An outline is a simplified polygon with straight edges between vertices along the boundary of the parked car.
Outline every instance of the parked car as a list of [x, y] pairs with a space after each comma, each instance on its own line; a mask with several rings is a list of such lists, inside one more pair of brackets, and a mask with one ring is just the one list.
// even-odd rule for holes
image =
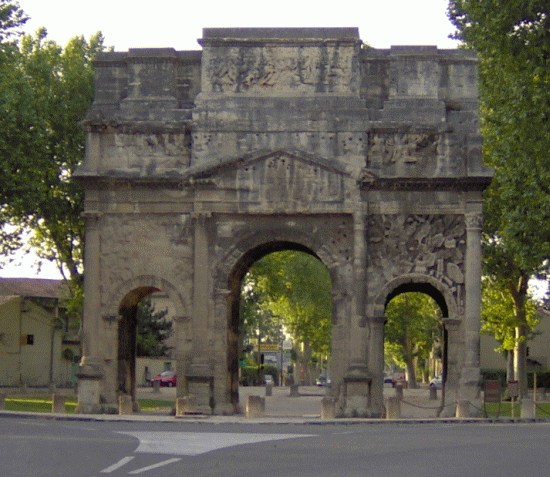
[[319, 377], [316, 381], [316, 385], [319, 386], [326, 386], [331, 384], [331, 380], [326, 378], [323, 376], [319, 376]]
[[176, 386], [177, 382], [177, 377], [175, 371], [165, 371], [160, 374], [154, 377], [152, 381], [156, 381], [160, 382], [160, 386], [165, 386], [172, 387]]
[[264, 384], [267, 385], [269, 384], [272, 385], [274, 384], [274, 380], [272, 376], [268, 374], [264, 375]]
[[430, 387], [434, 387], [437, 389], [442, 389], [443, 379], [442, 375], [438, 375], [431, 380], [429, 384]]
[[394, 378], [393, 377], [386, 374], [384, 374], [384, 384], [391, 384], [392, 387], [394, 387], [396, 382]]

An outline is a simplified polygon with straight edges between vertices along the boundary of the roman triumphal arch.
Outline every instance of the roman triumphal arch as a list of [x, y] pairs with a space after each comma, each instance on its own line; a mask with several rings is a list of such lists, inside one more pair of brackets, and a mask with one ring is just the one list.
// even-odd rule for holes
[[204, 29], [200, 51], [176, 51], [172, 49], [141, 49], [104, 53], [96, 62], [96, 97], [83, 123], [87, 134], [86, 157], [77, 174], [86, 190], [85, 299], [82, 358], [79, 376], [79, 410], [98, 413], [116, 407], [119, 394], [136, 397], [133, 355], [136, 302], [153, 291], [163, 290], [173, 302], [179, 396], [194, 395], [199, 412], [223, 414], [239, 413], [235, 345], [240, 281], [251, 263], [274, 250], [293, 249], [313, 254], [326, 265], [332, 280], [333, 312], [332, 351], [332, 392], [338, 416], [382, 416], [384, 308], [390, 298], [405, 290], [423, 291], [435, 298], [443, 311], [448, 344], [447, 401], [477, 398], [479, 386], [480, 230], [482, 192], [490, 182], [491, 172], [483, 167], [477, 110], [476, 59], [472, 51], [402, 46], [380, 51], [363, 45], [355, 28], [306, 29]]

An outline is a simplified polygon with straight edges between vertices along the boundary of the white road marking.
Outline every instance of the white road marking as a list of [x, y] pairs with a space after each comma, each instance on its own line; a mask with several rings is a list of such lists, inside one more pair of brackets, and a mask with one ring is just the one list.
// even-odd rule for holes
[[178, 458], [173, 458], [146, 467], [129, 472], [129, 474], [137, 474], [151, 470], [180, 461], [182, 459]]
[[101, 471], [101, 473], [110, 473], [114, 471], [123, 466], [135, 458], [132, 456], [128, 456], [121, 459], [121, 460], [114, 464]]
[[249, 444], [277, 440], [292, 439], [304, 437], [314, 437], [314, 435], [292, 434], [270, 434], [248, 433], [207, 433], [185, 432], [143, 431], [137, 432], [119, 432], [122, 434], [130, 435], [138, 439], [140, 443], [135, 452], [139, 453], [162, 454], [193, 456], [228, 447], [245, 444]]

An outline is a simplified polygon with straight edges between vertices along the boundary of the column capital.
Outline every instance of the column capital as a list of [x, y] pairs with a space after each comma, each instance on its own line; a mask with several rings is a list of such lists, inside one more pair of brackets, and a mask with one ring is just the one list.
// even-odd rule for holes
[[462, 322], [462, 320], [461, 319], [449, 318], [444, 318], [442, 321], [446, 329], [450, 331], [454, 331], [458, 330], [459, 327]]
[[372, 316], [366, 318], [368, 324], [376, 325], [380, 326], [384, 326], [387, 320], [387, 316]]
[[465, 216], [465, 221], [467, 229], [476, 229], [480, 230], [482, 226], [482, 214], [478, 213], [466, 213]]

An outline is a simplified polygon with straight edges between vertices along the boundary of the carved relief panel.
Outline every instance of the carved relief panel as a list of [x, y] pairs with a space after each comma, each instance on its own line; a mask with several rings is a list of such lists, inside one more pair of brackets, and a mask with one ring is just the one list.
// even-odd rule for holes
[[466, 250], [466, 225], [462, 215], [373, 215], [368, 218], [368, 256], [369, 268], [376, 270], [375, 274], [388, 282], [399, 276], [407, 274], [420, 274], [432, 276], [447, 285], [457, 300], [459, 307], [463, 308], [464, 294], [464, 262]]

